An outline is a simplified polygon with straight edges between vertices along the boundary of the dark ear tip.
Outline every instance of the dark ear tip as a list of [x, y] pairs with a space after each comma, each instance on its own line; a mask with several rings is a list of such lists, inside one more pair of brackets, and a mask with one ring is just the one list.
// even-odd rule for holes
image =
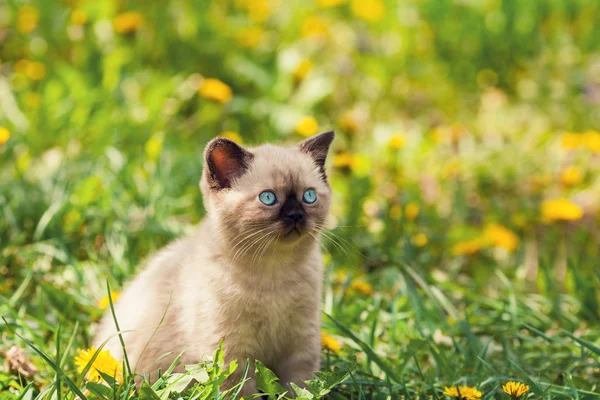
[[231, 140], [223, 137], [217, 136], [209, 141], [206, 146], [206, 149], [224, 145], [229, 145], [233, 144], [237, 146], [237, 144]]
[[219, 148], [237, 148], [240, 146], [231, 140], [223, 137], [217, 136], [209, 141], [205, 147], [205, 151], [204, 152], [207, 157], [213, 150]]
[[319, 134], [318, 136], [322, 136], [326, 138], [332, 142], [335, 137], [335, 133], [332, 129], [331, 131], [327, 131]]

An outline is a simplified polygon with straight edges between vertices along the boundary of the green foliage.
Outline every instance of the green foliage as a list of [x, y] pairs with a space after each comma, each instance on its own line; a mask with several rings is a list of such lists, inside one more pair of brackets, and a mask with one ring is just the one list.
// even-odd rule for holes
[[[529, 384], [531, 399], [599, 399], [600, 293], [600, 162], [600, 3], [595, 0], [460, 1], [450, 0], [241, 0], [107, 1], [0, 0], [0, 317], [0, 399], [207, 399], [225, 398], [218, 387], [236, 366], [223, 364], [221, 349], [208, 361], [173, 372], [179, 359], [151, 386], [143, 381], [138, 388], [125, 360], [123, 382], [104, 374], [105, 383], [88, 382], [86, 376], [100, 348], [81, 372], [73, 364], [77, 349], [88, 349], [94, 325], [109, 306], [106, 279], [116, 293], [151, 253], [191, 229], [205, 214], [198, 188], [204, 144], [221, 133], [249, 145], [269, 141], [295, 143], [319, 129], [337, 131], [327, 172], [334, 192], [329, 230], [322, 235], [327, 271], [325, 279], [322, 371], [304, 387], [292, 387], [301, 399], [440, 399], [445, 386], [467, 385], [479, 388], [486, 399], [507, 398], [500, 386], [510, 379]], [[256, 366], [260, 389], [275, 400], [285, 392], [272, 372], [259, 362]], [[204, 86], [211, 78], [224, 84], [210, 90]]]

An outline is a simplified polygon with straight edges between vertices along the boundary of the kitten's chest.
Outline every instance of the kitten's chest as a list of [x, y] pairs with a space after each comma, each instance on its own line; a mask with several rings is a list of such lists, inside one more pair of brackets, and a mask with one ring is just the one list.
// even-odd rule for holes
[[287, 284], [275, 285], [269, 289], [261, 286], [251, 287], [232, 287], [228, 301], [222, 303], [223, 318], [220, 325], [226, 331], [226, 335], [230, 341], [230, 345], [235, 345], [237, 353], [242, 353], [249, 357], [255, 357], [266, 363], [276, 361], [284, 349], [288, 348], [293, 338], [298, 336], [305, 327], [313, 325], [310, 321], [318, 317], [319, 292], [315, 290], [315, 286], [305, 281], [300, 281], [292, 285]]

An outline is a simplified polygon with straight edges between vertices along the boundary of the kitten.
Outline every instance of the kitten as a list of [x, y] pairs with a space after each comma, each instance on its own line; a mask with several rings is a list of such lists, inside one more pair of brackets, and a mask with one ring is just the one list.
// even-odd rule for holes
[[[320, 362], [320, 309], [323, 269], [319, 241], [319, 235], [329, 211], [331, 192], [324, 169], [325, 160], [335, 133], [326, 132], [307, 139], [295, 147], [282, 147], [268, 144], [246, 149], [225, 138], [215, 138], [205, 148], [205, 166], [200, 185], [207, 214], [194, 236], [178, 240], [160, 251], [122, 293], [114, 308], [119, 323], [123, 336], [132, 369], [155, 380], [159, 368], [164, 372], [179, 353], [184, 351], [180, 365], [197, 363], [215, 350], [223, 338], [226, 363], [237, 359], [240, 366], [224, 386], [231, 387], [240, 381], [246, 360], [259, 360], [276, 373], [284, 385], [293, 382], [300, 385], [318, 371]], [[110, 311], [101, 322], [95, 340], [96, 346], [112, 336], [106, 347], [117, 359], [123, 356]], [[241, 393], [246, 396], [257, 392], [252, 367], [251, 373]]]

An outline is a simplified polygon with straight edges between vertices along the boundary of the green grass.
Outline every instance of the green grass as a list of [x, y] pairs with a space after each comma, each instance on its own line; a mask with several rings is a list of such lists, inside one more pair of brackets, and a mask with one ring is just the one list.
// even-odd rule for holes
[[[384, 262], [363, 254], [368, 251], [356, 244], [335, 239], [342, 247], [330, 244], [324, 300], [324, 331], [343, 344], [340, 352], [323, 351], [323, 371], [342, 365], [350, 375], [328, 395], [332, 398], [441, 398], [443, 386], [462, 384], [478, 387], [489, 398], [502, 398], [500, 386], [508, 380], [519, 380], [529, 385], [535, 398], [598, 398], [599, 331], [578, 315], [579, 301], [563, 293], [549, 298], [536, 293], [530, 285], [519, 279], [509, 279], [502, 267], [491, 265], [490, 277], [483, 288], [462, 272], [440, 271], [423, 274], [418, 265], [399, 262]], [[75, 349], [89, 347], [91, 327], [102, 312], [94, 304], [106, 293], [105, 280], [108, 275], [116, 288], [126, 281], [147, 254], [192, 226], [192, 220], [174, 219], [180, 203], [189, 206], [199, 194], [180, 195], [179, 190], [194, 186], [194, 180], [184, 185], [185, 177], [176, 177], [169, 182], [165, 177], [173, 175], [168, 162], [161, 164], [147, 180], [160, 187], [155, 197], [136, 194], [137, 186], [117, 177], [99, 161], [93, 169], [113, 185], [95, 192], [95, 198], [85, 206], [81, 223], [77, 230], [66, 233], [60, 220], [75, 208], [75, 193], [88, 183], [79, 184], [72, 190], [66, 190], [68, 171], [81, 170], [68, 162], [56, 174], [65, 178], [35, 187], [13, 184], [10, 198], [4, 193], [4, 215], [17, 214], [19, 204], [30, 204], [32, 219], [39, 221], [24, 230], [25, 218], [13, 219], [12, 241], [25, 243], [5, 246], [2, 254], [3, 264], [9, 267], [3, 283], [13, 288], [2, 295], [1, 313], [5, 319], [1, 327], [6, 343], [26, 347], [39, 371], [32, 381], [4, 371], [1, 381], [4, 389], [12, 388], [20, 392], [31, 382], [28, 396], [56, 396], [56, 388], [60, 383], [65, 400], [85, 390], [83, 376], [72, 367]], [[375, 264], [371, 273], [363, 278], [374, 286], [373, 295], [365, 295], [350, 288], [353, 277], [346, 266], [348, 262], [360, 265]], [[131, 382], [127, 373], [125, 386], [116, 390], [122, 398], [138, 397], [128, 392]], [[138, 396], [154, 391], [160, 396], [169, 385], [145, 387]], [[182, 397], [193, 398], [202, 387], [187, 391]], [[89, 391], [101, 398], [101, 386]], [[345, 230], [341, 228], [334, 232], [342, 238]], [[123, 211], [138, 209], [141, 216]], [[32, 240], [37, 231], [40, 239]], [[103, 206], [110, 199], [110, 207]]]
[[[137, 387], [125, 364], [124, 384], [96, 385], [74, 366], [77, 349], [89, 348], [95, 324], [108, 309], [98, 307], [109, 286], [119, 291], [151, 254], [175, 238], [189, 233], [205, 214], [198, 188], [204, 144], [221, 132], [236, 133], [245, 144], [265, 142], [296, 143], [304, 138], [298, 122], [312, 116], [320, 129], [337, 131], [327, 171], [334, 191], [330, 232], [325, 233], [323, 249], [327, 262], [323, 302], [323, 331], [341, 348], [322, 352], [322, 372], [301, 397], [339, 399], [442, 399], [444, 387], [458, 385], [477, 387], [486, 399], [509, 399], [500, 386], [512, 379], [530, 385], [530, 399], [600, 399], [600, 167], [599, 60], [600, 6], [596, 0], [461, 1], [447, 0], [382, 0], [383, 12], [365, 16], [367, 2], [349, 0], [325, 9], [320, 1], [224, 1], [184, 0], [165, 2], [70, 1], [38, 0], [0, 0], [0, 337], [0, 399], [197, 399], [224, 397], [218, 386], [229, 372], [217, 361], [191, 366], [184, 376], [165, 371], [158, 383]], [[222, 103], [203, 97], [199, 90], [205, 78], [218, 78], [232, 89], [231, 99]], [[544, 219], [544, 203], [561, 198], [570, 201], [572, 221]], [[261, 389], [275, 399], [281, 390], [270, 372], [260, 366]], [[38, 373], [9, 367], [7, 357], [22, 350]], [[143, 23], [120, 31], [117, 16], [127, 11], [137, 12]], [[202, 383], [181, 392], [192, 377]], [[504, 228], [492, 238], [489, 227]], [[255, 368], [240, 361], [238, 368]]]

